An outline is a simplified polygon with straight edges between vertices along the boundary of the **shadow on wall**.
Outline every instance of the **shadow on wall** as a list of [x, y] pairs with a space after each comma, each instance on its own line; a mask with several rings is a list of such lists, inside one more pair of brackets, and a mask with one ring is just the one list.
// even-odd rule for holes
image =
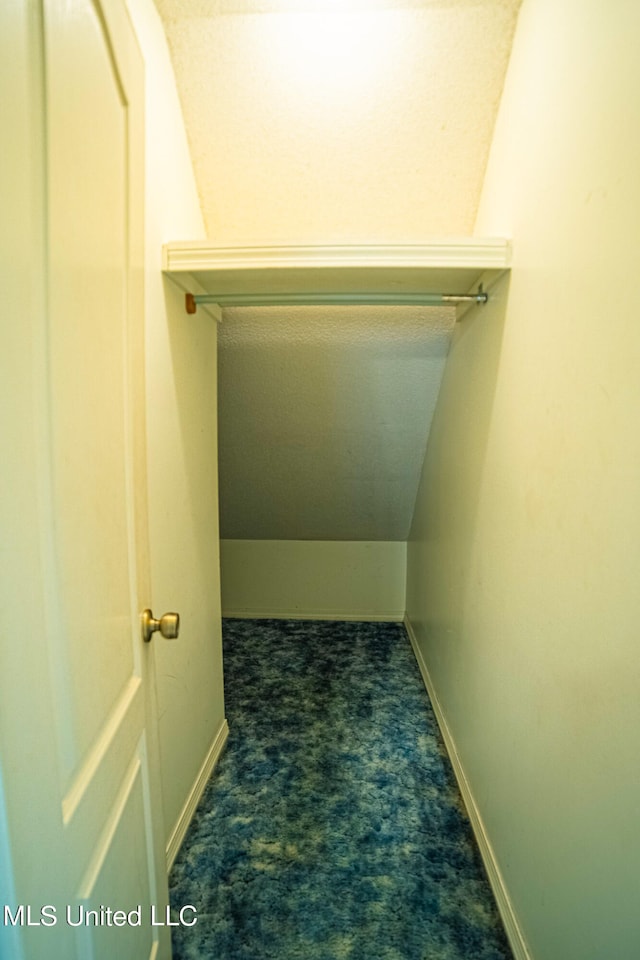
[[[424, 589], [424, 570], [447, 571], [446, 593], [463, 597], [468, 570], [454, 561], [455, 556], [471, 558], [488, 441], [502, 348], [510, 279], [508, 273], [493, 289], [487, 305], [470, 310], [456, 326], [431, 427], [409, 540], [409, 551], [418, 551], [417, 561], [408, 564], [407, 611], [414, 625], [418, 625], [424, 605], [419, 601]], [[447, 619], [444, 612], [438, 609], [438, 598], [444, 592], [432, 590], [429, 611], [429, 620]], [[446, 411], [446, 431], [443, 422], [442, 411]]]
[[452, 309], [351, 307], [262, 308], [226, 310], [220, 338], [220, 492], [222, 537], [227, 539], [405, 541], [408, 533], [430, 422], [455, 320]]
[[[190, 524], [182, 533], [190, 542], [184, 545], [200, 558], [195, 570], [202, 572], [203, 582], [199, 585], [208, 593], [211, 589], [210, 576], [217, 563], [217, 528], [217, 506], [209, 508], [217, 494], [217, 389], [216, 376], [217, 323], [205, 310], [186, 318], [183, 291], [168, 278], [163, 277], [164, 297], [167, 321], [168, 350], [173, 374], [171, 382], [165, 384], [165, 390], [173, 393], [172, 403], [167, 402], [167, 414], [175, 418], [171, 434], [181, 446], [179, 461], [184, 467], [182, 500], [186, 495]], [[168, 449], [167, 454], [171, 456], [176, 452]], [[152, 449], [152, 458], [159, 452]]]

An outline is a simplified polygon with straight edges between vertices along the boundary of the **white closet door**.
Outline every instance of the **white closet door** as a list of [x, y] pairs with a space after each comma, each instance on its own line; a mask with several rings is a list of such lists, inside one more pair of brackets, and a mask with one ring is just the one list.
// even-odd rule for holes
[[2, 892], [12, 912], [3, 934], [13, 956], [134, 960], [170, 956], [169, 929], [163, 925], [167, 893], [160, 805], [152, 668], [153, 645], [141, 641], [140, 611], [149, 604], [144, 455], [143, 224], [143, 66], [123, 0], [44, 0], [44, 4], [7, 4], [0, 25], [14, 42], [15, 80], [25, 109], [41, 123], [17, 121], [23, 140], [6, 138], [25, 217], [15, 252], [18, 262], [31, 236], [35, 265], [14, 281], [15, 322], [2, 374], [21, 368], [11, 397], [16, 401], [14, 431], [24, 442], [9, 470], [15, 496], [29, 507], [10, 520], [9, 543], [16, 556], [2, 642], [3, 723], [0, 843], [7, 863]]

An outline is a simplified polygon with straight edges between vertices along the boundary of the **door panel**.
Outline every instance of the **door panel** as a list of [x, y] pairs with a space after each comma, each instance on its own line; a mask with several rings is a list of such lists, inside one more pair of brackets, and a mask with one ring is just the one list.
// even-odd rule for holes
[[[12, 327], [0, 377], [20, 421], [10, 429], [15, 457], [7, 474], [20, 514], [9, 519], [6, 545], [16, 559], [8, 575], [0, 670], [0, 810], [3, 859], [0, 889], [11, 892], [11, 910], [30, 907], [32, 920], [0, 929], [0, 956], [11, 939], [11, 957], [139, 960], [170, 957], [169, 928], [152, 924], [152, 905], [157, 919], [164, 919], [167, 889], [160, 797], [153, 673], [153, 644], [142, 643], [139, 616], [150, 603], [148, 576], [144, 418], [143, 243], [143, 66], [123, 0], [30, 0], [0, 10], [16, 90], [15, 139], [6, 138], [18, 196], [7, 208], [17, 217], [25, 210], [25, 224], [15, 241], [17, 273], [8, 289], [22, 322]], [[41, 923], [40, 908], [46, 904], [56, 908], [56, 924]], [[121, 927], [109, 921], [109, 910], [131, 915]]]
[[49, 276], [50, 414], [52, 461], [52, 509], [55, 525], [58, 620], [54, 643], [54, 662], [66, 662], [67, 669], [58, 672], [55, 692], [66, 783], [73, 789], [73, 776], [82, 773], [82, 763], [103, 736], [105, 722], [126, 694], [131, 677], [140, 675], [135, 654], [140, 637], [132, 634], [132, 613], [138, 605], [135, 578], [135, 533], [128, 514], [128, 476], [132, 471], [127, 422], [128, 407], [126, 353], [127, 346], [128, 168], [132, 161], [127, 148], [129, 117], [120, 77], [110, 53], [107, 35], [90, 0], [74, 0], [71, 18], [66, 5], [50, 4], [46, 35], [47, 95], [49, 163], [49, 242], [52, 253]]
[[[151, 925], [150, 904], [156, 904], [155, 892], [150, 886], [147, 853], [150, 838], [141, 831], [141, 825], [148, 821], [145, 797], [148, 793], [148, 786], [145, 782], [145, 744], [141, 741], [127, 770], [104, 823], [103, 831], [94, 847], [92, 857], [80, 885], [78, 900], [71, 917], [71, 922], [76, 925], [76, 940], [79, 956], [93, 957], [97, 960], [110, 960], [121, 956], [134, 958], [152, 956], [154, 947], [154, 930]], [[85, 921], [93, 910], [99, 918], [105, 915], [104, 906], [114, 905], [126, 912], [127, 917], [115, 917], [120, 925], [86, 925]], [[127, 878], [127, 900], [123, 901], [123, 876]]]

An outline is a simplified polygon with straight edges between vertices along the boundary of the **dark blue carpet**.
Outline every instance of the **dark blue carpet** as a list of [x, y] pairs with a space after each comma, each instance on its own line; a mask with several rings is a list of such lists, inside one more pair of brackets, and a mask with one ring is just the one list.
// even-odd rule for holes
[[191, 904], [198, 909], [196, 926], [173, 929], [175, 960], [463, 960], [506, 960], [511, 957], [424, 686], [404, 628], [400, 624], [226, 620], [223, 627], [226, 704], [230, 733], [227, 749], [210, 781], [170, 876], [172, 906]]

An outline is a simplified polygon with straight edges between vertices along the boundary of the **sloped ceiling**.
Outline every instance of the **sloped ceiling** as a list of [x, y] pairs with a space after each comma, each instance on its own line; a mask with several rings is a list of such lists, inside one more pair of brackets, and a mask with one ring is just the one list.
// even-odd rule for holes
[[208, 236], [220, 244], [254, 243], [422, 242], [427, 235], [466, 235], [471, 234], [520, 0], [371, 0], [158, 0], [172, 55]]
[[[520, 0], [193, 0], [156, 0], [169, 42], [208, 236], [219, 245], [370, 243], [420, 243], [430, 236], [471, 235]], [[450, 311], [357, 308], [227, 309], [220, 333], [220, 501], [222, 537], [254, 539], [404, 540], [409, 528], [422, 462], [453, 321]]]
[[454, 319], [453, 309], [416, 308], [310, 307], [287, 312], [273, 307], [257, 309], [227, 309], [220, 330], [219, 389], [221, 414], [219, 427], [221, 536], [240, 539], [405, 540], [408, 534], [431, 420]]

